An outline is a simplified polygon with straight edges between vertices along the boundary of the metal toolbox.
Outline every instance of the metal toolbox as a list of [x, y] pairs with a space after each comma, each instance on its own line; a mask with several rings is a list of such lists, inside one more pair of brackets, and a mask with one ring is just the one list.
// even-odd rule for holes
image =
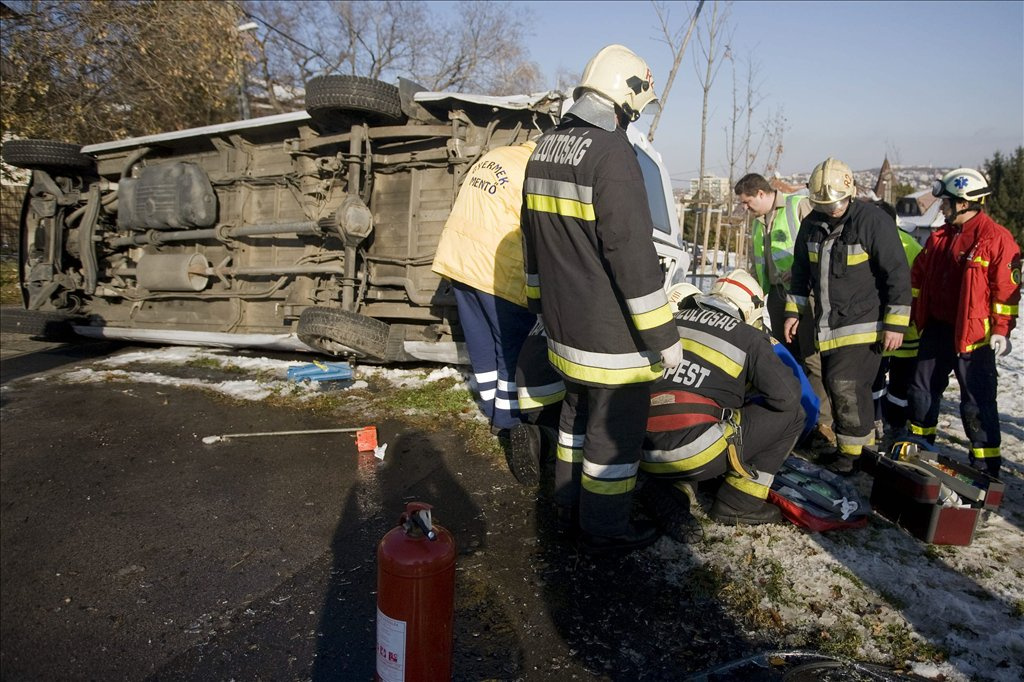
[[[874, 477], [870, 498], [872, 508], [884, 517], [897, 524], [919, 539], [932, 544], [965, 546], [971, 543], [981, 515], [985, 494], [978, 495], [978, 489], [954, 478], [962, 489], [972, 494], [960, 496], [955, 487], [944, 482], [937, 474], [949, 475], [934, 468], [935, 460], [927, 461], [900, 462], [881, 456], [865, 453], [872, 460], [870, 468]], [[959, 496], [960, 504], [952, 504], [951, 494]]]

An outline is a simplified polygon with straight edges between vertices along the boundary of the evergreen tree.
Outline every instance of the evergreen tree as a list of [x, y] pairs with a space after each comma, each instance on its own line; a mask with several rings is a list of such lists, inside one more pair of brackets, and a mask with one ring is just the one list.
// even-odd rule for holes
[[986, 200], [986, 210], [992, 218], [1009, 230], [1019, 245], [1024, 249], [1024, 147], [1017, 147], [1011, 157], [1004, 157], [998, 150], [990, 160], [986, 160], [983, 169], [993, 190], [993, 194]]

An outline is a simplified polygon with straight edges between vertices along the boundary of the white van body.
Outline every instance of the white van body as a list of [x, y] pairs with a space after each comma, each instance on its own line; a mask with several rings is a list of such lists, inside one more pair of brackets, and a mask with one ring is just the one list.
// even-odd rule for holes
[[[14, 163], [34, 170], [22, 217], [20, 271], [26, 309], [77, 315], [76, 332], [87, 336], [159, 343], [302, 350], [382, 364], [415, 361], [468, 364], [451, 285], [430, 270], [438, 239], [467, 169], [487, 150], [533, 138], [557, 123], [565, 98], [557, 92], [503, 98], [417, 90], [404, 80], [399, 87], [356, 77], [323, 77], [319, 92], [307, 92], [307, 110], [67, 149], [45, 141], [23, 141]], [[688, 268], [668, 175], [660, 156], [632, 125], [628, 132], [643, 171], [655, 228], [651, 236], [666, 274], [666, 287], [683, 280]]]

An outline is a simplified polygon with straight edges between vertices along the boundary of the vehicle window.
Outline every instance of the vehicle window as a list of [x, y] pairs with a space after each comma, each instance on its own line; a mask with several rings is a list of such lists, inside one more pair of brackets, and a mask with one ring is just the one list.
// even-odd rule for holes
[[914, 199], [905, 199], [907, 198], [899, 200], [897, 207], [897, 214], [905, 216], [916, 216], [920, 215], [919, 207], [917, 201]]
[[656, 229], [667, 234], [671, 233], [671, 225], [668, 210], [669, 203], [665, 197], [659, 167], [649, 155], [638, 147], [634, 146], [642, 173], [653, 223]]

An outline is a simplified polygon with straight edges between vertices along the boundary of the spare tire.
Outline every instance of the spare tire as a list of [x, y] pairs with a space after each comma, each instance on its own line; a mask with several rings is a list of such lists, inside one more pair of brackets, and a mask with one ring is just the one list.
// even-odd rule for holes
[[316, 349], [335, 356], [344, 356], [371, 362], [386, 362], [388, 354], [388, 341], [390, 326], [385, 322], [356, 313], [335, 308], [319, 307], [305, 308], [300, 315], [297, 325], [297, 335], [302, 342]]
[[398, 86], [374, 79], [358, 76], [330, 75], [316, 77], [307, 82], [305, 95], [306, 109], [315, 122], [330, 127], [338, 128], [349, 127], [354, 123], [385, 124], [403, 124], [404, 118]]
[[81, 152], [81, 145], [57, 141], [25, 139], [26, 140], [10, 140], [3, 144], [1, 156], [6, 163], [18, 167], [33, 170], [70, 170], [79, 173], [93, 173], [95, 169], [95, 160]]

